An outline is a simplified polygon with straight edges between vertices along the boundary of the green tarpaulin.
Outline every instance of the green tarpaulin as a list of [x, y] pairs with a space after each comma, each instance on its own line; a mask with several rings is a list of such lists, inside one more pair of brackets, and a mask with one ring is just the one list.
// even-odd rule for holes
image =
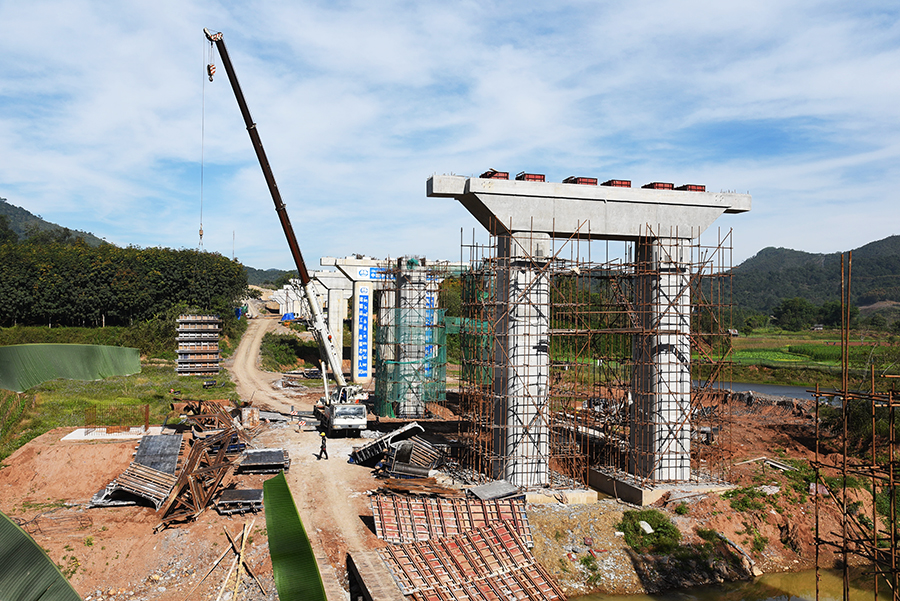
[[283, 472], [264, 483], [264, 501], [269, 547], [276, 587], [280, 601], [326, 601], [324, 588], [312, 548], [298, 513]]
[[0, 512], [0, 599], [14, 601], [81, 601], [80, 597], [43, 550], [27, 533], [14, 523], [4, 514]]
[[27, 344], [0, 347], [0, 388], [18, 392], [23, 392], [43, 382], [59, 378], [81, 380], [98, 380], [109, 376], [128, 375], [140, 372], [140, 359], [138, 349], [112, 346], [68, 344]]

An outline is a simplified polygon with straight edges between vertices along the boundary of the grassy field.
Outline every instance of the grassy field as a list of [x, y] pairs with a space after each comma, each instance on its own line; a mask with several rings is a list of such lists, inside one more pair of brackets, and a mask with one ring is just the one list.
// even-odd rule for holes
[[[840, 333], [836, 331], [810, 332], [791, 332], [769, 331], [733, 338], [732, 371], [731, 377], [733, 381], [811, 386], [818, 384], [829, 387], [840, 386], [841, 359]], [[852, 383], [868, 382], [871, 366], [875, 366], [876, 374], [887, 373], [895, 374], [900, 373], [900, 341], [883, 333], [851, 332], [850, 361]]]
[[[106, 413], [112, 407], [135, 407], [150, 404], [150, 423], [161, 423], [169, 412], [173, 396], [192, 399], [223, 399], [238, 400], [234, 385], [225, 373], [215, 379], [222, 385], [204, 390], [203, 381], [209, 378], [179, 376], [172, 365], [144, 364], [140, 373], [130, 376], [117, 376], [98, 381], [53, 380], [33, 388], [23, 395], [0, 390], [0, 460], [4, 459], [17, 449], [34, 438], [54, 428], [63, 426], [78, 427], [85, 425], [85, 411], [91, 407], [97, 408], [99, 413]], [[179, 395], [173, 395], [170, 390], [180, 391]], [[95, 425], [115, 425], [111, 424], [90, 424]]]

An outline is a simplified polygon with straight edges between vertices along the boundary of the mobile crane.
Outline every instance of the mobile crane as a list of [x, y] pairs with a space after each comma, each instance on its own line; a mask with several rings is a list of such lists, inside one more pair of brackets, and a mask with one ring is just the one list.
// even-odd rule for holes
[[[215, 46], [224, 66], [273, 201], [297, 270], [301, 285], [299, 292], [309, 308], [311, 327], [318, 346], [323, 369], [322, 374], [325, 387], [325, 395], [315, 407], [314, 412], [329, 435], [338, 430], [346, 430], [357, 434], [366, 428], [366, 406], [360, 402], [368, 398], [359, 385], [349, 385], [343, 375], [341, 358], [337, 354], [332, 338], [324, 319], [304, 260], [255, 124], [251, 116], [231, 61], [221, 32], [214, 33], [204, 27], [204, 33], [210, 44]], [[329, 395], [325, 362], [330, 367], [337, 386]], [[211, 62], [207, 67], [207, 74], [212, 82], [216, 66]]]

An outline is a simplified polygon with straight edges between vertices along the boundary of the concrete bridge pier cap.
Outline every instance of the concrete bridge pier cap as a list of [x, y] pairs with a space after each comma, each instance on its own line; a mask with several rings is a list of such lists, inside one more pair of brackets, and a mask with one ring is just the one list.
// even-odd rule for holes
[[633, 349], [637, 372], [633, 380], [633, 395], [630, 473], [642, 480], [678, 482], [690, 479], [690, 244], [722, 214], [750, 211], [750, 194], [704, 192], [688, 186], [681, 190], [546, 182], [443, 175], [427, 179], [427, 197], [455, 198], [492, 234], [498, 237], [497, 259], [509, 266], [498, 287], [509, 301], [498, 316], [495, 352], [500, 373], [495, 374], [494, 450], [505, 454], [496, 463], [494, 477], [504, 477], [516, 486], [532, 487], [549, 484], [549, 280], [543, 268], [550, 258], [551, 237], [630, 241], [635, 243], [636, 263], [642, 266], [638, 280], [636, 312], [642, 321]]

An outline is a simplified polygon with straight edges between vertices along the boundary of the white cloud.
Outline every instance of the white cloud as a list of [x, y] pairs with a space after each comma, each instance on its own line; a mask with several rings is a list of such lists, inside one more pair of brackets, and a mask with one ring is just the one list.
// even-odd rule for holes
[[542, 172], [555, 181], [572, 174], [699, 183], [754, 193], [754, 211], [720, 221], [735, 228], [736, 263], [768, 244], [822, 252], [846, 249], [896, 232], [900, 114], [900, 29], [897, 9], [887, 3], [652, 1], [632, 3], [560, 2], [321, 2], [105, 4], [51, 1], [0, 4], [0, 196], [68, 227], [89, 230], [118, 244], [196, 246], [200, 209], [201, 108], [205, 105], [204, 247], [230, 256], [232, 251], [246, 264], [261, 268], [291, 266], [278, 222], [220, 61], [215, 82], [204, 81], [204, 26], [222, 30], [306, 257], [343, 254], [459, 256], [459, 227], [470, 233], [474, 221], [453, 201], [424, 198], [425, 179], [433, 173], [476, 174], [489, 167]]

